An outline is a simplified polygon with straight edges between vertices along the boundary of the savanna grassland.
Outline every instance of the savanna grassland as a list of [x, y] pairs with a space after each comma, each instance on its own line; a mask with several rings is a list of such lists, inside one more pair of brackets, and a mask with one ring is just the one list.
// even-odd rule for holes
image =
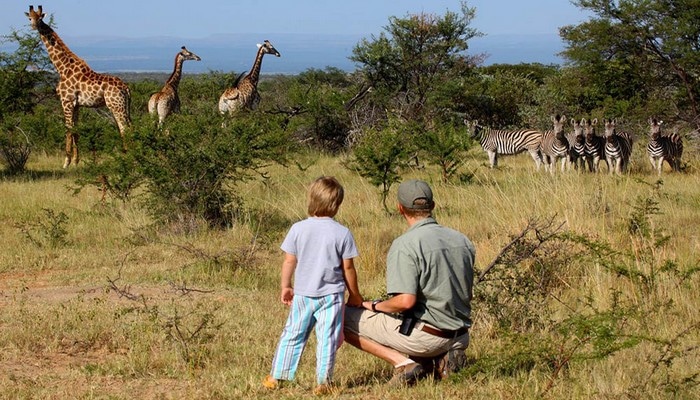
[[[186, 233], [153, 224], [146, 212], [131, 202], [103, 201], [96, 187], [73, 193], [70, 188], [83, 166], [62, 171], [60, 157], [32, 156], [26, 178], [0, 181], [0, 372], [0, 397], [11, 399], [192, 399], [311, 398], [315, 365], [313, 336], [303, 357], [296, 382], [278, 392], [267, 392], [260, 384], [267, 371], [288, 310], [277, 300], [281, 254], [278, 247], [291, 223], [305, 216], [304, 186], [319, 175], [336, 175], [346, 188], [346, 199], [336, 219], [352, 228], [361, 254], [357, 262], [361, 291], [368, 299], [384, 295], [384, 257], [392, 240], [406, 228], [399, 216], [385, 214], [377, 188], [344, 166], [344, 158], [309, 154], [300, 163], [308, 168], [269, 166], [268, 179], [239, 184], [236, 191], [245, 203], [244, 217], [226, 229], [202, 229]], [[461, 183], [441, 184], [439, 172], [430, 167], [412, 170], [407, 176], [429, 180], [435, 189], [437, 220], [470, 236], [477, 248], [477, 269], [482, 279], [475, 285], [474, 322], [468, 355], [471, 366], [445, 382], [425, 381], [410, 389], [391, 389], [384, 386], [392, 367], [345, 344], [340, 350], [334, 376], [339, 389], [330, 398], [394, 399], [535, 398], [697, 398], [700, 332], [698, 262], [700, 258], [700, 197], [697, 155], [689, 154], [686, 171], [655, 176], [638, 151], [631, 173], [623, 176], [570, 172], [553, 176], [536, 171], [528, 155], [504, 158], [496, 171], [486, 167], [486, 155], [475, 147], [461, 169], [471, 178]]]
[[[589, 19], [561, 29], [566, 65], [482, 65], [485, 55], [471, 54], [469, 41], [481, 35], [472, 25], [477, 10], [461, 1], [456, 12], [391, 17], [381, 35], [360, 41], [348, 56], [359, 68], [350, 74], [333, 67], [260, 80], [261, 108], [226, 116], [217, 113], [217, 99], [237, 81], [240, 71], [216, 72], [184, 78], [179, 86], [182, 112], [168, 117], [161, 129], [146, 111], [150, 96], [161, 88], [167, 77], [129, 77], [132, 126], [121, 139], [108, 110], [82, 111], [74, 132], [80, 136], [81, 163], [64, 170], [58, 152], [65, 147], [64, 113], [55, 91], [59, 78], [38, 34], [28, 27], [0, 39], [18, 45], [13, 53], [0, 52], [0, 394], [1, 399], [202, 399], [307, 398], [315, 385], [314, 336], [310, 340], [295, 382], [274, 393], [262, 388], [288, 310], [279, 302], [280, 244], [291, 224], [305, 217], [305, 186], [320, 175], [336, 175], [347, 191], [337, 219], [353, 231], [360, 253], [356, 261], [362, 295], [371, 300], [385, 295], [384, 261], [391, 242], [407, 228], [393, 207], [398, 179], [421, 178], [434, 188], [437, 220], [470, 236], [477, 249], [469, 366], [445, 381], [423, 380], [410, 389], [387, 388], [392, 367], [347, 345], [340, 348], [334, 377], [337, 389], [329, 398], [366, 399], [700, 399], [700, 144], [700, 73], [698, 55], [700, 9], [689, 0], [667, 2], [574, 0]], [[491, 170], [476, 138], [469, 138], [464, 121], [494, 128], [551, 130], [556, 114], [577, 120], [613, 120], [636, 136], [630, 171], [617, 175], [576, 171], [538, 172], [527, 154], [500, 158], [498, 168]], [[653, 119], [664, 120], [665, 134], [680, 134], [685, 144], [680, 172], [652, 173], [645, 151]]]

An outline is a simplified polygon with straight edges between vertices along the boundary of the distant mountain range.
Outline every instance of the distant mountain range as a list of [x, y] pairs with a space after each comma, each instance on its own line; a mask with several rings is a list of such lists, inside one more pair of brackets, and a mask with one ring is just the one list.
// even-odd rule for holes
[[[235, 35], [228, 34], [194, 39], [186, 39], [170, 37], [154, 37], [139, 39], [104, 37], [64, 37], [63, 39], [76, 54], [86, 60], [96, 72], [172, 72], [175, 55], [183, 45], [203, 59], [199, 62], [189, 61], [183, 66], [184, 73], [203, 73], [211, 71], [228, 72], [242, 72], [250, 69], [257, 50], [256, 44], [268, 39], [282, 53], [280, 58], [266, 56], [262, 68], [263, 74], [297, 74], [310, 68], [321, 69], [331, 66], [346, 71], [356, 70], [356, 65], [348, 59], [353, 49], [363, 37], [359, 35], [324, 35], [280, 34], [258, 35], [251, 34]], [[563, 61], [557, 54], [563, 50], [563, 44], [558, 35], [491, 35], [469, 41], [469, 55], [486, 54], [485, 65], [500, 63], [512, 64], [525, 63], [559, 64]], [[9, 51], [6, 46], [0, 50]]]

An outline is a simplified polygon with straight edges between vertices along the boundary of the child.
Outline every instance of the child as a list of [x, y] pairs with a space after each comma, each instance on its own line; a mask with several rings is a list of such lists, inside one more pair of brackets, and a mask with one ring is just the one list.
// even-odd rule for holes
[[[281, 302], [291, 308], [277, 347], [270, 374], [262, 383], [267, 389], [277, 389], [281, 382], [293, 380], [304, 347], [314, 325], [317, 339], [316, 361], [318, 386], [312, 391], [317, 395], [330, 393], [336, 351], [342, 342], [343, 303], [345, 289], [349, 292], [347, 306], [361, 306], [363, 299], [359, 292], [353, 258], [359, 255], [350, 229], [333, 220], [344, 198], [344, 189], [335, 178], [326, 176], [315, 179], [307, 191], [308, 218], [293, 224], [280, 248], [285, 252], [281, 275]], [[294, 275], [294, 288], [292, 284], [292, 275]]]

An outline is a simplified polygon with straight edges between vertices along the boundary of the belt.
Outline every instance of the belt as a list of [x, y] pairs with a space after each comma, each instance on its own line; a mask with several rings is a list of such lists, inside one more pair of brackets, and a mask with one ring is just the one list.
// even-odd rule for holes
[[468, 327], [463, 327], [459, 329], [455, 330], [443, 330], [431, 327], [424, 323], [419, 329], [429, 334], [443, 338], [450, 339], [455, 338], [462, 335], [468, 333]]

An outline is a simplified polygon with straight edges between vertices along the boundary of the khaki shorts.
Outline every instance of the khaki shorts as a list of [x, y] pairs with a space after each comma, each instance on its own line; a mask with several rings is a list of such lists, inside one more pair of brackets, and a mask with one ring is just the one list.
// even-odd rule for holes
[[451, 349], [459, 349], [466, 350], [469, 343], [469, 337], [468, 333], [453, 339], [443, 338], [421, 331], [420, 327], [425, 323], [418, 322], [409, 336], [402, 335], [399, 331], [402, 320], [392, 315], [370, 311], [362, 308], [346, 307], [344, 322], [344, 329], [410, 356], [433, 357], [444, 353]]

